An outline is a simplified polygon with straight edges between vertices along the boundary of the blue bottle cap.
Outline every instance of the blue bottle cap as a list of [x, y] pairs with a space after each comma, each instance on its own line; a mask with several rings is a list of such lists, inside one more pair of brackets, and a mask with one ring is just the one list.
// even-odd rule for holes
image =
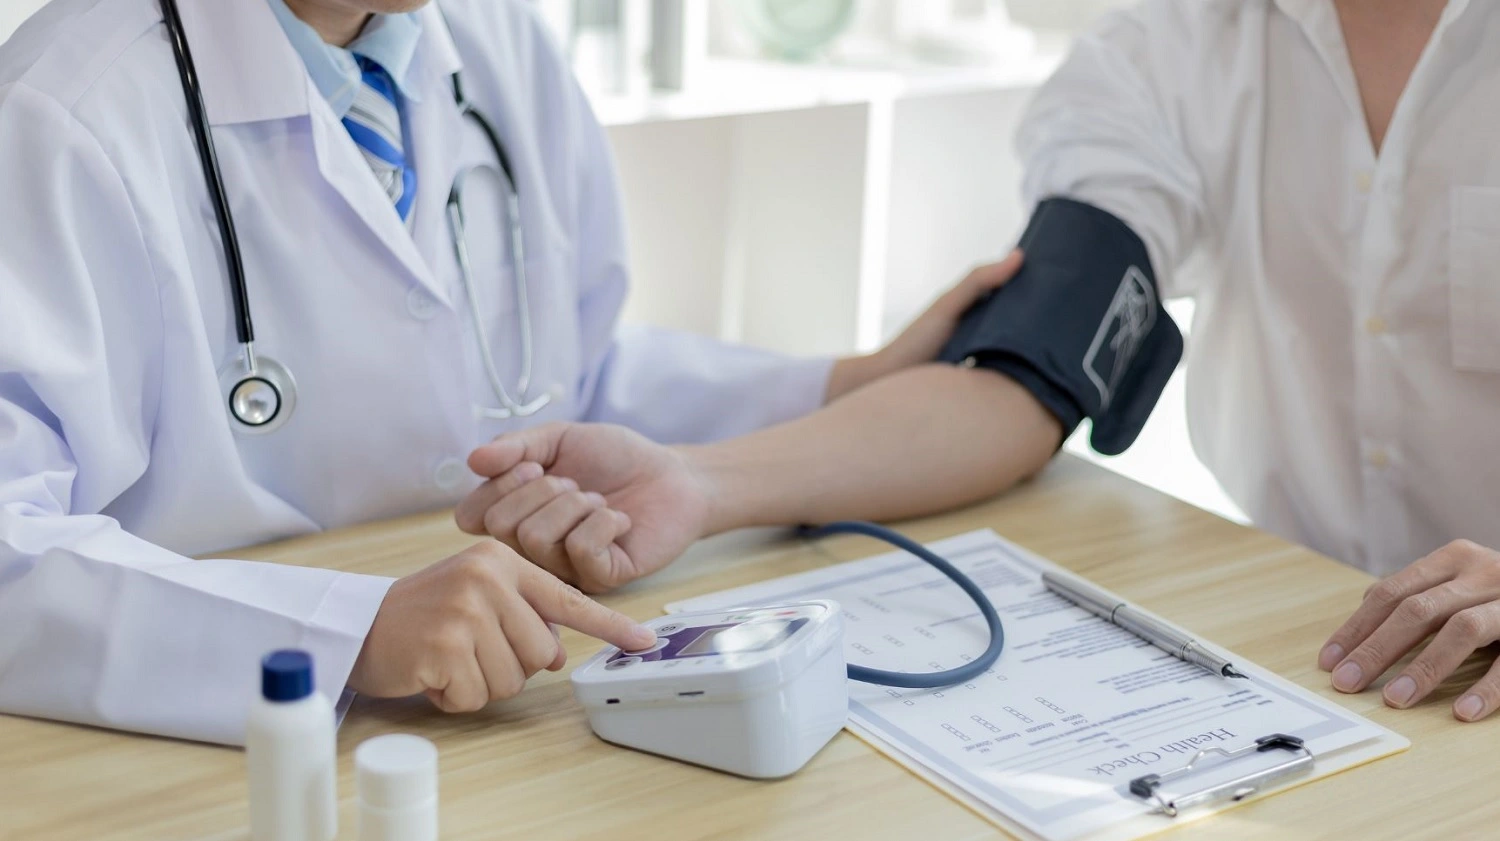
[[314, 691], [312, 655], [300, 650], [279, 650], [266, 655], [262, 661], [262, 694], [266, 700], [276, 702], [287, 702], [299, 700], [308, 696]]

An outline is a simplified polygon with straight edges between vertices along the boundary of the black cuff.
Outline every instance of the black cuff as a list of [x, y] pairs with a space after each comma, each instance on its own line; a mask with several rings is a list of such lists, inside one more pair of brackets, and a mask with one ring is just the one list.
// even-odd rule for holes
[[969, 358], [1018, 380], [1071, 431], [1067, 402], [1094, 422], [1089, 441], [1098, 452], [1112, 455], [1125, 451], [1140, 431], [1182, 355], [1182, 336], [1161, 304], [1145, 244], [1122, 220], [1094, 206], [1055, 197], [1039, 204], [1020, 243], [1026, 259], [1018, 275], [970, 309], [939, 358], [955, 364]]

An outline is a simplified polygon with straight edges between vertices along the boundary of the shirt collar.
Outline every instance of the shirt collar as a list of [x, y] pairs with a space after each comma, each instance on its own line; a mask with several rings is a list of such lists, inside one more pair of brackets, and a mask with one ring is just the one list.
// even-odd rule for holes
[[267, 0], [291, 44], [302, 60], [312, 81], [337, 116], [341, 118], [348, 113], [361, 80], [361, 73], [355, 58], [356, 54], [379, 64], [389, 74], [404, 98], [420, 102], [420, 85], [415, 83], [414, 61], [423, 33], [423, 22], [416, 14], [376, 15], [347, 49], [327, 44], [312, 27], [296, 17], [283, 0]]
[[[1316, 13], [1328, 12], [1333, 10], [1331, 0], [1275, 0], [1275, 5], [1291, 18], [1305, 25], [1311, 16]], [[1448, 0], [1444, 13], [1444, 19], [1449, 20], [1453, 19], [1464, 13], [1470, 4], [1470, 0]]]

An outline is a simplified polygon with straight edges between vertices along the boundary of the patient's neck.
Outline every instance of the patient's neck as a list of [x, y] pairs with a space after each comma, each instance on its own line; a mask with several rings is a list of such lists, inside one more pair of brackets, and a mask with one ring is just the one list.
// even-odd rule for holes
[[284, 0], [289, 9], [300, 19], [316, 30], [325, 42], [340, 47], [346, 47], [356, 39], [372, 15], [367, 11], [353, 7], [348, 3], [337, 0]]
[[1399, 100], [1447, 5], [1448, 0], [1334, 0], [1364, 109], [1372, 146], [1379, 154]]

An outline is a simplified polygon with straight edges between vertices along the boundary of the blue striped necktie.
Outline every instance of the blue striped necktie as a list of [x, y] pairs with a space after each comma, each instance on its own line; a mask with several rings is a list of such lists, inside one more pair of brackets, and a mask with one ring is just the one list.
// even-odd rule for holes
[[363, 77], [349, 111], [343, 123], [369, 164], [381, 186], [389, 196], [402, 220], [409, 223], [416, 193], [416, 172], [408, 164], [405, 151], [400, 96], [390, 75], [377, 63], [362, 56], [356, 56]]

